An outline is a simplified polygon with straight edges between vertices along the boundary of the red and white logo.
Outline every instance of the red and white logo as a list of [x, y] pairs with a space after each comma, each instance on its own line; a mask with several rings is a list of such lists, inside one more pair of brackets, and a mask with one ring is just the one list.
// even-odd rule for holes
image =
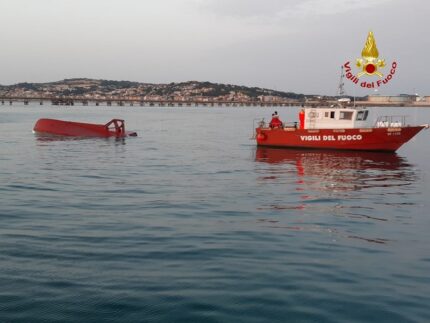
[[[374, 36], [370, 30], [366, 42], [361, 54], [362, 57], [356, 60], [356, 67], [360, 68], [359, 72], [354, 74], [350, 61], [346, 62], [343, 66], [345, 70], [345, 77], [352, 82], [364, 88], [377, 88], [389, 82], [393, 77], [396, 72], [397, 62], [393, 61], [389, 67], [388, 74], [384, 75], [383, 68], [386, 67], [385, 59], [380, 59]], [[366, 80], [360, 80], [362, 76], [367, 76]], [[372, 81], [370, 77], [378, 77], [378, 79]]]

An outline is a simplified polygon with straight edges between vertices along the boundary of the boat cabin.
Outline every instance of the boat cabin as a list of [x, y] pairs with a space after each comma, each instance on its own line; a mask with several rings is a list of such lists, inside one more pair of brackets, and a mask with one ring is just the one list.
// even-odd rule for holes
[[368, 117], [369, 115], [369, 110], [364, 108], [327, 107], [319, 107], [317, 108], [304, 108], [304, 129], [339, 129], [362, 128], [369, 127]]

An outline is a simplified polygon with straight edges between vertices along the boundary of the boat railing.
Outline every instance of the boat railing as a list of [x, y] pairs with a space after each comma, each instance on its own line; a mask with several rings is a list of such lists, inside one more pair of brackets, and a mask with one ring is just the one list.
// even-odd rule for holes
[[298, 126], [298, 122], [284, 122], [283, 124], [283, 128], [297, 128]]
[[268, 127], [268, 125], [265, 120], [264, 118], [258, 118], [253, 120], [253, 131], [257, 128], [264, 128]]
[[252, 134], [250, 139], [252, 140], [256, 138], [256, 134], [255, 129], [258, 128], [264, 128], [266, 127], [266, 123], [263, 117], [262, 119], [258, 118], [256, 118], [258, 119], [253, 119], [253, 123]]
[[[264, 119], [254, 119], [253, 122], [253, 130], [254, 132], [255, 128], [268, 128], [271, 126]], [[296, 121], [294, 122], [283, 122], [281, 127], [278, 128], [297, 128], [298, 126], [298, 122]]]
[[375, 127], [379, 128], [398, 127], [402, 127], [406, 125], [406, 116], [402, 115], [392, 115], [390, 116], [379, 116], [376, 121], [375, 123]]

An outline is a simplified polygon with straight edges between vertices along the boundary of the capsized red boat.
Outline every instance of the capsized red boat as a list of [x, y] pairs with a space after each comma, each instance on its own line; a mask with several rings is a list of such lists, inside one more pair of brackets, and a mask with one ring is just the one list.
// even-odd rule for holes
[[85, 137], [118, 137], [137, 136], [136, 132], [125, 130], [125, 124], [124, 120], [118, 119], [113, 119], [105, 124], [95, 124], [49, 119], [39, 119], [36, 123], [33, 130], [36, 133], [62, 136]]
[[374, 124], [368, 121], [369, 110], [362, 107], [347, 107], [339, 105], [331, 107], [307, 107], [302, 109], [299, 114], [299, 121], [286, 123], [276, 121], [276, 115], [268, 125], [264, 120], [260, 121], [255, 131], [255, 138], [258, 146], [264, 146], [292, 148], [353, 150], [394, 152], [407, 142], [423, 129], [428, 128], [429, 124], [417, 125], [410, 125], [406, 123], [406, 116], [380, 116]]

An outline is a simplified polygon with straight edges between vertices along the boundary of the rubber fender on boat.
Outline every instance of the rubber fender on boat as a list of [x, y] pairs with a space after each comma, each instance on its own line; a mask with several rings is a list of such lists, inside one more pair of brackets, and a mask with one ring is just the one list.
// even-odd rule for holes
[[266, 140], [266, 135], [262, 133], [258, 133], [257, 136], [257, 140], [262, 141]]

